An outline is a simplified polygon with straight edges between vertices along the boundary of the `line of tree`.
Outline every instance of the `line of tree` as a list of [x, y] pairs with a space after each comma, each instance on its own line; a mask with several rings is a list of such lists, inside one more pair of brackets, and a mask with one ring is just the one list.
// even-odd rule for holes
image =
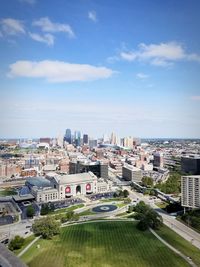
[[70, 211], [68, 212], [64, 215], [62, 215], [61, 219], [61, 223], [64, 223], [70, 221], [78, 221], [79, 220], [79, 216], [76, 212], [75, 214], [74, 211]]
[[158, 183], [156, 186], [156, 188], [157, 188], [164, 193], [169, 194], [177, 194], [181, 192], [181, 175], [178, 173], [171, 173], [170, 176], [166, 182], [162, 183]]
[[191, 226], [199, 231], [200, 231], [200, 210], [190, 210], [192, 211], [187, 211], [186, 213], [181, 216], [181, 219], [190, 226]]
[[159, 229], [163, 224], [162, 216], [160, 215], [155, 211], [148, 205], [147, 205], [142, 201], [140, 201], [137, 205], [133, 207], [133, 211], [135, 211], [134, 218], [139, 221], [137, 225], [138, 229], [142, 230], [143, 231], [147, 230], [150, 226], [153, 229]]
[[50, 239], [55, 235], [59, 234], [60, 232], [60, 225], [61, 225], [59, 221], [55, 221], [57, 220], [52, 216], [49, 216], [35, 220], [34, 224], [32, 226], [33, 232], [36, 236], [40, 236], [40, 235], [45, 239]]
[[150, 177], [144, 176], [142, 179], [142, 185], [146, 187], [153, 187], [153, 179]]
[[130, 195], [129, 194], [128, 190], [124, 189], [126, 190], [119, 190], [116, 192], [114, 192], [113, 197], [116, 198], [126, 198]]
[[54, 212], [55, 208], [54, 203], [46, 203], [41, 205], [41, 209], [40, 214], [42, 215], [46, 215], [50, 213]]

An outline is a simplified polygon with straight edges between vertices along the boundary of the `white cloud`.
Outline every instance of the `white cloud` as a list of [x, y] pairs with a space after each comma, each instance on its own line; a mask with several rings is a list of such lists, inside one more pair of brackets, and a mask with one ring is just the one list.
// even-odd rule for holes
[[191, 96], [191, 99], [196, 101], [200, 101], [200, 95], [196, 95], [198, 96]]
[[149, 75], [142, 73], [138, 73], [136, 74], [137, 78], [141, 79], [145, 79], [149, 77]]
[[25, 29], [24, 25], [22, 21], [10, 18], [4, 18], [6, 19], [2, 19], [0, 23], [1, 25], [2, 32], [7, 35], [12, 35], [25, 34]]
[[137, 55], [135, 53], [131, 52], [121, 52], [120, 54], [121, 58], [127, 61], [134, 61], [136, 59]]
[[75, 35], [70, 25], [66, 24], [57, 23], [53, 23], [48, 17], [44, 17], [37, 20], [33, 21], [33, 26], [37, 26], [40, 27], [43, 32], [62, 32], [67, 33], [69, 37], [75, 37]]
[[31, 4], [29, 5], [34, 5], [36, 2], [36, 0], [19, 0], [19, 2], [24, 3]]
[[39, 78], [43, 78], [50, 82], [62, 82], [83, 81], [88, 81], [107, 78], [111, 76], [115, 72], [109, 68], [103, 67], [98, 67], [90, 65], [82, 64], [74, 64], [66, 62], [60, 61], [55, 61], [45, 60], [36, 62], [32, 61], [18, 61], [10, 65], [10, 71], [8, 74], [9, 77], [22, 77]]
[[88, 14], [88, 18], [94, 22], [97, 22], [97, 18], [96, 13], [95, 11], [89, 11]]
[[167, 66], [173, 64], [173, 62], [181, 60], [195, 61], [200, 62], [200, 55], [187, 53], [182, 45], [176, 42], [170, 42], [166, 43], [154, 44], [147, 45], [143, 43], [142, 43], [138, 45], [138, 49], [133, 51], [122, 51], [120, 54], [120, 58], [129, 62], [138, 60], [139, 61], [144, 61], [148, 62], [153, 65], [162, 66]]
[[45, 43], [49, 46], [53, 46], [54, 44], [54, 36], [50, 34], [46, 33], [48, 34], [41, 35], [36, 33], [33, 33], [29, 32], [29, 36], [34, 40], [40, 42]]

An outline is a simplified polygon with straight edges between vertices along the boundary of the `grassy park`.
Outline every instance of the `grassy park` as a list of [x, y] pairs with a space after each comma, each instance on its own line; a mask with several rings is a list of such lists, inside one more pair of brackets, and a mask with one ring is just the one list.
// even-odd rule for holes
[[[152, 267], [164, 267], [168, 266], [179, 267], [189, 266], [184, 260], [175, 254], [152, 235], [149, 231], [143, 232], [137, 230], [135, 222], [112, 222], [96, 222], [70, 226], [68, 227], [62, 228], [60, 236], [56, 236], [51, 240], [45, 240], [41, 239], [36, 243], [22, 256], [22, 260], [30, 267], [53, 267], [57, 266], [62, 267], [74, 267], [78, 266], [83, 267], [113, 267], [130, 267], [128, 266], [141, 267], [145, 266]], [[39, 248], [36, 246], [39, 244]]]
[[169, 228], [167, 226], [163, 226], [158, 230], [156, 230], [157, 234], [161, 237], [171, 245], [173, 246], [185, 255], [191, 257], [194, 262], [198, 266], [200, 266], [200, 253], [199, 249], [194, 246], [189, 242], [181, 237], [181, 236], [177, 234]]

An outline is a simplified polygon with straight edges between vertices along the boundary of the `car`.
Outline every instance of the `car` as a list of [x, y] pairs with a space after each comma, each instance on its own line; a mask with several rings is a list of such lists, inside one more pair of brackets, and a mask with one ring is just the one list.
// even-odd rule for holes
[[31, 225], [27, 225], [29, 226], [26, 226], [26, 228], [31, 228]]
[[27, 234], [28, 234], [28, 230], [27, 232], [24, 233]]

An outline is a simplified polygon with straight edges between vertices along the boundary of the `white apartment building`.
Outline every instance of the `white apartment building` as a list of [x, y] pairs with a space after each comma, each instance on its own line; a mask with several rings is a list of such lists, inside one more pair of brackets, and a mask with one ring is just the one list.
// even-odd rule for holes
[[181, 204], [183, 207], [194, 208], [200, 208], [200, 175], [193, 175], [189, 176], [182, 176], [181, 179]]

